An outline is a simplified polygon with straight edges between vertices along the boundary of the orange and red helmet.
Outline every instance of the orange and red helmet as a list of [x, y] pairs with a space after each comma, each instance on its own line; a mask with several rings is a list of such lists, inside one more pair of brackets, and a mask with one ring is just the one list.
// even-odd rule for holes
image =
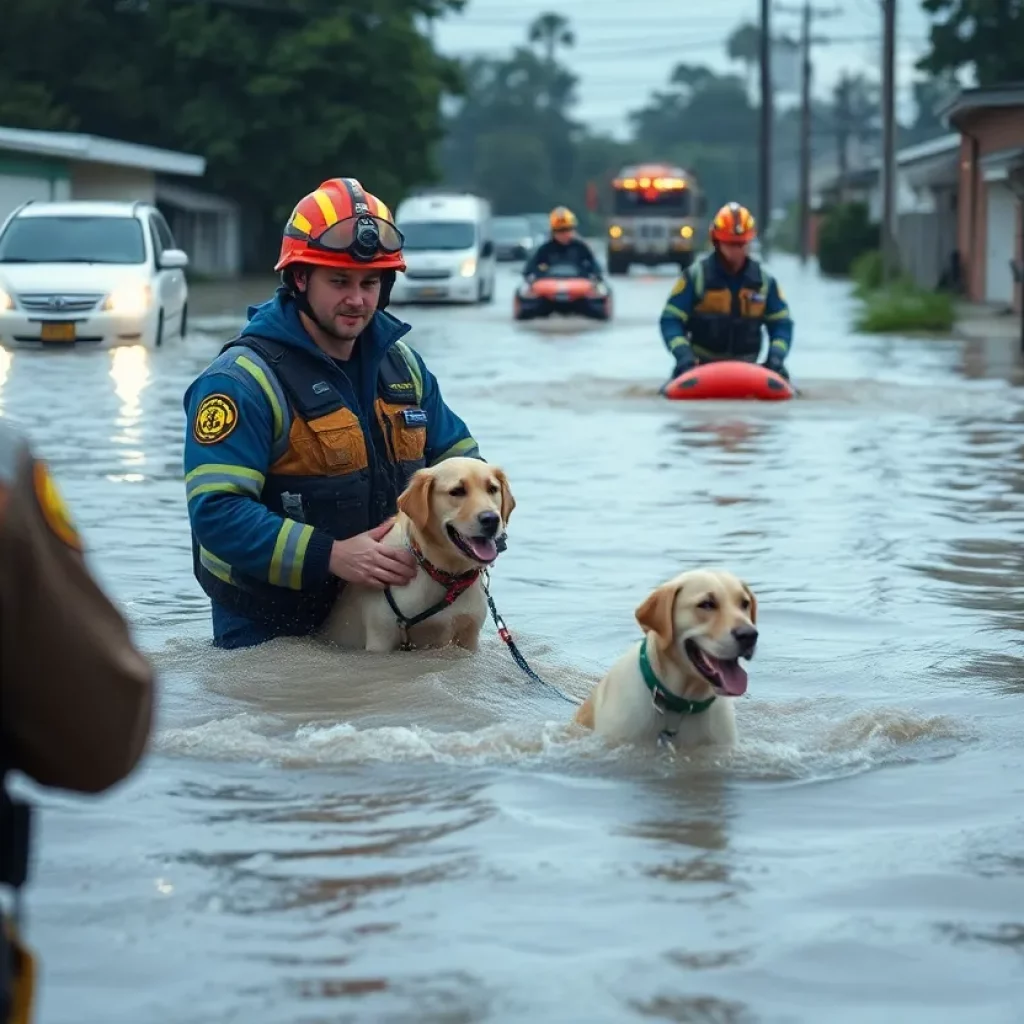
[[577, 219], [571, 210], [564, 206], [559, 206], [552, 210], [549, 217], [549, 221], [552, 231], [557, 231], [575, 228], [578, 223]]
[[301, 199], [290, 216], [284, 231], [279, 259], [274, 269], [278, 272], [295, 263], [339, 268], [405, 271], [406, 265], [402, 254], [403, 236], [393, 222], [390, 210], [380, 199], [365, 191], [355, 178], [331, 178]]
[[712, 243], [728, 243], [739, 244], [751, 242], [756, 237], [756, 226], [755, 221], [749, 210], [737, 202], [730, 202], [720, 209], [709, 226], [709, 235]]

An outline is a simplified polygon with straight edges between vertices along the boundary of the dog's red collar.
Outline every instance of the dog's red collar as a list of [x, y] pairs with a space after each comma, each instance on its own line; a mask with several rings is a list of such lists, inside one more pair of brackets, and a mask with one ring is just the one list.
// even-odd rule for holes
[[410, 538], [410, 548], [419, 565], [428, 575], [433, 580], [445, 588], [445, 604], [451, 604], [480, 577], [481, 570], [474, 569], [461, 573], [451, 573], [434, 565], [427, 560], [419, 546]]

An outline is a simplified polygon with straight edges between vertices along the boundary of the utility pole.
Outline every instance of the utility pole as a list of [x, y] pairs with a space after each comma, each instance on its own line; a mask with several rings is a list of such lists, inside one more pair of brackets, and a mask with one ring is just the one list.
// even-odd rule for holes
[[812, 131], [811, 110], [811, 30], [812, 10], [809, 0], [804, 5], [802, 19], [801, 47], [802, 51], [800, 181], [799, 253], [801, 264], [806, 264], [809, 256], [810, 208], [811, 135]]
[[805, 263], [809, 257], [810, 237], [810, 194], [812, 119], [811, 90], [812, 71], [811, 50], [812, 42], [825, 40], [812, 40], [811, 30], [813, 17], [828, 17], [842, 13], [836, 8], [825, 9], [813, 7], [809, 0], [805, 0], [802, 8], [790, 8], [777, 4], [775, 9], [789, 13], [800, 13], [802, 17], [801, 46], [802, 60], [801, 91], [802, 95], [801, 110], [801, 134], [799, 188], [799, 251], [801, 263]]
[[896, 234], [895, 195], [895, 129], [895, 64], [896, 0], [881, 0], [883, 12], [882, 106], [883, 128], [883, 156], [882, 163], [883, 207], [881, 231], [883, 283], [887, 284], [893, 279], [898, 267], [898, 246]]
[[838, 199], [841, 204], [845, 201], [845, 184], [849, 169], [849, 142], [852, 118], [851, 101], [852, 83], [849, 75], [844, 71], [836, 90], [836, 123], [837, 163], [839, 176]]
[[773, 116], [771, 58], [771, 0], [760, 0], [760, 121], [759, 204], [758, 216], [763, 254], [767, 255], [767, 231], [770, 225], [772, 202], [771, 176], [772, 168], [772, 138]]

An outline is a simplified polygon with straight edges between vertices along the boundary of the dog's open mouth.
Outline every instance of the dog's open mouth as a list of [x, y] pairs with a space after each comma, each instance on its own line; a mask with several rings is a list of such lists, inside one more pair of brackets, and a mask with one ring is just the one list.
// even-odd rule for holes
[[499, 553], [498, 538], [481, 536], [467, 537], [461, 534], [450, 522], [446, 528], [449, 537], [454, 545], [466, 556], [483, 565], [488, 565], [494, 562]]
[[747, 687], [747, 673], [736, 659], [731, 660], [719, 659], [702, 650], [691, 638], [685, 641], [685, 650], [691, 662], [698, 671], [714, 688], [722, 696], [739, 696], [745, 694]]

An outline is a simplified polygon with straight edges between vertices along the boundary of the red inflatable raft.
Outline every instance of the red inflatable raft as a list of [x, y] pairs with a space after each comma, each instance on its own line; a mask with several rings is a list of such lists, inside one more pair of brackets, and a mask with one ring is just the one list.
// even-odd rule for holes
[[774, 401], [792, 399], [795, 395], [795, 390], [787, 380], [778, 374], [758, 364], [735, 361], [721, 361], [700, 366], [681, 374], [666, 386], [664, 393], [667, 398], [674, 400], [759, 400]]

